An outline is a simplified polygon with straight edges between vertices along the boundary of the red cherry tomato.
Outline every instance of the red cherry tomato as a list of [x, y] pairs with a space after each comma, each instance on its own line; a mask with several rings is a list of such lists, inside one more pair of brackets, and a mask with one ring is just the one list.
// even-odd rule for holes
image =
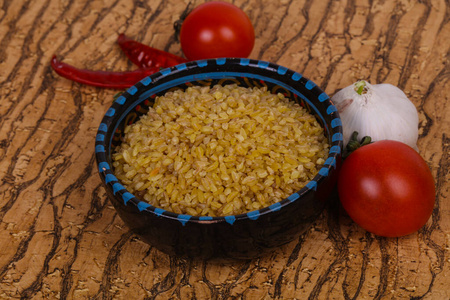
[[368, 231], [380, 236], [391, 237], [397, 237], [407, 235], [417, 231], [426, 223], [433, 211], [435, 200], [435, 186], [433, 177], [428, 166], [421, 156], [413, 149], [407, 145], [396, 141], [384, 140], [358, 148], [346, 158], [339, 173], [338, 186], [339, 197], [344, 208], [353, 221]]
[[238, 7], [230, 3], [215, 1], [201, 4], [188, 14], [182, 24], [180, 34], [180, 41], [183, 52], [188, 60], [193, 60], [224, 57], [248, 57], [253, 48], [255, 38], [254, 29], [250, 20], [246, 14]]

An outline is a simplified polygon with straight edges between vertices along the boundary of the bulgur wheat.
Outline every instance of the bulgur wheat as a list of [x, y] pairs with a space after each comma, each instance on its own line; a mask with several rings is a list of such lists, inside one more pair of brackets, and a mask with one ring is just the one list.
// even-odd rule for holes
[[265, 207], [280, 201], [300, 189], [316, 175], [328, 153], [329, 145], [322, 128], [315, 118], [303, 108], [281, 94], [272, 94], [265, 88], [246, 88], [235, 85], [216, 86], [212, 87], [189, 86], [186, 91], [176, 90], [156, 98], [154, 106], [135, 123], [125, 128], [122, 144], [115, 149], [113, 156], [115, 175], [129, 191], [150, 204], [176, 213], [197, 216], [222, 216], [239, 214]]

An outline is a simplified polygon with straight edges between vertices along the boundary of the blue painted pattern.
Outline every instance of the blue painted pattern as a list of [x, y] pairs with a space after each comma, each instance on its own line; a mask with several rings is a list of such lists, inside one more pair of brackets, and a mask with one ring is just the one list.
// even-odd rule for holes
[[165, 68], [167, 69], [163, 69], [159, 72], [164, 76], [167, 76], [168, 75], [172, 72], [170, 68]]
[[250, 62], [250, 60], [246, 58], [241, 58], [240, 63], [242, 66], [248, 66]]
[[141, 201], [140, 201], [137, 206], [139, 210], [139, 211], [143, 211], [150, 207], [151, 205], [145, 202]]
[[299, 81], [302, 77], [302, 75], [296, 72], [292, 75], [292, 80], [297, 81]]
[[179, 70], [183, 70], [187, 68], [186, 64], [182, 63], [184, 64], [180, 64], [175, 67]]
[[317, 190], [317, 181], [313, 180], [309, 182], [308, 182], [306, 186], [309, 189], [313, 190]]
[[109, 164], [108, 163], [103, 161], [104, 162], [100, 162], [99, 165], [99, 172], [101, 173], [107, 170], [110, 170]]
[[96, 137], [96, 141], [100, 141], [98, 142], [104, 141], [105, 136], [103, 135], [105, 134], [97, 134]]
[[278, 202], [276, 203], [275, 203], [269, 206], [269, 209], [272, 211], [279, 211], [281, 208], [281, 204], [282, 203]]
[[265, 69], [267, 69], [269, 65], [269, 63], [264, 61], [259, 61], [257, 65], [258, 65], [258, 67]]
[[113, 182], [118, 182], [117, 178], [112, 174], [107, 174], [105, 177], [105, 182], [107, 183], [111, 182], [115, 181]]
[[131, 87], [126, 91], [131, 95], [137, 94], [136, 93], [138, 90], [136, 86], [133, 86]]
[[126, 192], [122, 194], [122, 198], [124, 202], [125, 206], [127, 203], [127, 202], [134, 198], [136, 198], [131, 194], [132, 193]]
[[323, 102], [329, 99], [329, 96], [327, 94], [323, 93], [319, 95], [318, 100], [321, 102]]
[[114, 108], [110, 108], [110, 110], [109, 108], [105, 115], [109, 117], [111, 117], [115, 115], [115, 110]]
[[297, 200], [300, 196], [299, 195], [298, 193], [293, 193], [295, 194], [290, 195], [287, 199], [292, 202], [293, 201]]
[[329, 151], [329, 153], [339, 153], [341, 152], [341, 148], [338, 146], [332, 146]]
[[140, 81], [144, 86], [148, 86], [152, 81], [151, 77], [147, 76], [149, 77], [146, 77]]
[[199, 67], [203, 67], [207, 66], [208, 63], [207, 60], [199, 60], [198, 62], [197, 60], [197, 64]]
[[120, 105], [123, 105], [125, 103], [126, 99], [125, 97], [121, 95], [121, 96], [118, 97], [115, 102]]
[[327, 176], [329, 171], [327, 167], [323, 167], [319, 170], [319, 174], [322, 176]]
[[332, 120], [331, 123], [332, 127], [335, 128], [335, 127], [342, 126], [342, 123], [340, 118], [336, 118]]
[[114, 183], [112, 187], [113, 189], [113, 193], [115, 194], [120, 191], [125, 190], [125, 186], [124, 188], [120, 183]]
[[280, 75], [285, 75], [287, 73], [288, 69], [285, 67], [279, 66], [277, 70], [277, 73]]
[[316, 86], [316, 84], [310, 80], [308, 80], [305, 85], [305, 87], [309, 90], [310, 90]]
[[224, 65], [226, 62], [226, 58], [220, 58], [216, 59], [216, 61], [217, 65]]
[[165, 211], [165, 210], [160, 208], [156, 208], [155, 207], [154, 212], [156, 215], [161, 216]]
[[226, 222], [232, 225], [233, 225], [236, 219], [236, 217], [234, 216], [226, 216], [224, 217], [226, 221]]
[[328, 157], [324, 164], [324, 165], [328, 165], [334, 168], [336, 168], [336, 158], [332, 157]]
[[101, 123], [98, 130], [103, 132], [107, 132], [108, 128], [106, 124], [105, 123]]
[[180, 214], [179, 216], [178, 214], [178, 220], [182, 223], [183, 227], [186, 223], [187, 222], [193, 217], [189, 215]]
[[332, 142], [343, 141], [343, 134], [341, 133], [336, 133], [334, 134], [333, 134], [332, 138]]
[[260, 215], [260, 214], [259, 210], [255, 210], [255, 211], [248, 212], [247, 215], [249, 219], [254, 220], [258, 219]]
[[329, 105], [327, 109], [327, 114], [330, 115], [335, 112], [337, 112], [337, 110], [336, 106], [332, 105]]

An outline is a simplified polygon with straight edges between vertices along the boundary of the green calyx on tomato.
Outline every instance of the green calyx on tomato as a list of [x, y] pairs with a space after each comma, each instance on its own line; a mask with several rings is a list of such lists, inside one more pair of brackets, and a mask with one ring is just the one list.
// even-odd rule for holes
[[367, 136], [363, 137], [359, 142], [358, 137], [358, 132], [356, 131], [354, 131], [349, 142], [348, 142], [345, 150], [344, 157], [345, 158], [349, 155], [354, 151], [362, 146], [370, 144], [372, 141], [371, 137]]
[[248, 16], [238, 7], [228, 2], [216, 1], [212, 1], [201, 4], [188, 13], [182, 22], [180, 32], [180, 42], [184, 54], [188, 60], [193, 60], [226, 57], [237, 57], [244, 58], [249, 56], [253, 48], [255, 40], [255, 35], [253, 26]]
[[414, 233], [424, 226], [430, 217], [434, 208], [435, 198], [435, 188], [434, 179], [427, 164], [417, 151], [403, 143], [391, 140], [382, 140], [362, 146], [351, 153], [344, 161], [338, 177], [338, 194], [343, 207], [353, 221], [368, 231], [379, 236], [390, 237], [399, 237]]

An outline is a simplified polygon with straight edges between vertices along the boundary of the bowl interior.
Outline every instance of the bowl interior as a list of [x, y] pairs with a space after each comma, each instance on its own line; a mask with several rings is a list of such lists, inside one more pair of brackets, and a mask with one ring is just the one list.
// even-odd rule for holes
[[[323, 179], [336, 169], [337, 162], [340, 158], [342, 146], [342, 125], [336, 108], [325, 93], [313, 82], [298, 73], [278, 65], [262, 61], [245, 59], [224, 58], [191, 62], [163, 70], [140, 81], [117, 98], [107, 112], [99, 128], [96, 141], [96, 156], [100, 173], [105, 182], [117, 197], [126, 205], [131, 201], [140, 211], [176, 219], [184, 225], [187, 222], [206, 222], [216, 220], [223, 220], [231, 224], [238, 219], [247, 218], [254, 219], [264, 214], [279, 210], [290, 203], [301, 198], [303, 194], [317, 189]], [[149, 109], [154, 103], [154, 98], [174, 89], [184, 89], [192, 85], [211, 86], [216, 85], [235, 84], [246, 87], [265, 87], [273, 93], [281, 93], [304, 108], [315, 117], [324, 129], [330, 145], [330, 149], [325, 162], [315, 177], [304, 188], [285, 199], [268, 207], [236, 216], [216, 217], [197, 217], [186, 215], [179, 215], [150, 205], [138, 199], [126, 190], [115, 177], [112, 168], [111, 153], [115, 147], [121, 143], [124, 128], [138, 120], [140, 116], [147, 113]]]

